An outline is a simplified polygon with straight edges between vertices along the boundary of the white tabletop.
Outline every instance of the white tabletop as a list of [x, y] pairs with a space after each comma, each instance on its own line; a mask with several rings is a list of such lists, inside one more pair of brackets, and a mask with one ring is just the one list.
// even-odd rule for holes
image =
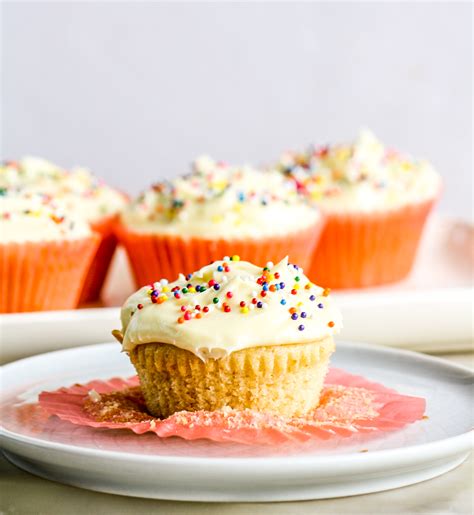
[[[474, 471], [473, 456], [453, 471], [431, 480], [411, 486], [380, 493], [335, 499], [302, 502], [255, 504], [223, 504], [176, 502], [133, 498], [93, 492], [45, 480], [18, 469], [9, 463], [2, 457], [0, 461], [0, 512], [8, 514], [32, 513], [39, 514], [57, 514], [61, 515], [91, 513], [95, 515], [126, 514], [134, 515], [155, 513], [178, 514], [289, 514], [293, 515], [308, 514], [410, 514], [470, 514], [473, 510], [472, 488]], [[473, 368], [474, 354], [445, 355], [444, 358]]]

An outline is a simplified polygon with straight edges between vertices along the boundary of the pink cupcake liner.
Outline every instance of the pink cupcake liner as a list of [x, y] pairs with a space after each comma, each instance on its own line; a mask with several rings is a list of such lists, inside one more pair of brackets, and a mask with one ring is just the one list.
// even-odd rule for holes
[[[42, 392], [39, 397], [40, 406], [49, 414], [77, 425], [115, 430], [128, 429], [137, 434], [151, 432], [162, 438], [177, 436], [187, 440], [207, 439], [219, 442], [237, 442], [251, 445], [262, 444], [274, 445], [289, 441], [305, 441], [312, 438], [325, 440], [338, 437], [349, 437], [357, 433], [377, 433], [396, 430], [422, 419], [426, 408], [424, 399], [400, 394], [393, 390], [338, 369], [331, 369], [327, 376], [319, 407], [305, 417], [286, 418], [266, 413], [233, 410], [186, 412], [176, 413], [164, 420], [154, 418], [146, 413], [143, 402], [137, 399], [139, 383], [137, 376], [128, 379], [114, 378], [106, 381], [95, 380], [83, 385], [78, 385], [49, 392]], [[84, 408], [94, 402], [89, 395], [92, 390], [104, 396], [104, 403], [107, 395], [122, 391], [135, 392], [129, 398], [135, 402], [135, 409], [143, 416], [141, 421], [126, 421], [131, 413], [129, 406], [108, 420], [98, 420]]]

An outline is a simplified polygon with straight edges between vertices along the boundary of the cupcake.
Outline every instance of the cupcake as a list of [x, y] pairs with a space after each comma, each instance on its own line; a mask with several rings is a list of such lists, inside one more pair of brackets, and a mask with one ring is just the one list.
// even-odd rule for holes
[[281, 157], [278, 168], [295, 180], [299, 189], [319, 207], [325, 216], [326, 223], [318, 245], [314, 253], [308, 275], [316, 281], [334, 288], [353, 288], [374, 286], [397, 281], [406, 277], [411, 270], [425, 222], [440, 193], [441, 185], [440, 177], [426, 161], [412, 159], [385, 147], [369, 131], [362, 131], [355, 143], [314, 148], [304, 153], [288, 152]]
[[0, 188], [0, 313], [7, 313], [76, 308], [86, 274], [98, 245], [98, 236], [93, 234], [88, 224], [81, 219], [75, 217], [52, 201], [49, 196], [14, 188]]
[[262, 264], [269, 259], [277, 261], [288, 255], [293, 262], [297, 262], [304, 266], [308, 264], [323, 224], [322, 218], [318, 210], [298, 194], [295, 184], [276, 171], [263, 172], [246, 166], [238, 167], [216, 162], [208, 158], [202, 158], [196, 161], [192, 173], [175, 179], [171, 182], [161, 182], [144, 192], [122, 212], [118, 231], [120, 239], [127, 251], [137, 286], [149, 283], [159, 277], [176, 278], [181, 270], [195, 270], [225, 255], [238, 254], [244, 259]]
[[226, 407], [276, 413], [287, 416], [304, 414], [317, 405], [330, 357], [335, 347], [332, 336], [341, 328], [341, 318], [327, 290], [314, 285], [298, 266], [289, 264], [286, 257], [276, 265], [269, 262], [262, 268], [233, 256], [206, 266], [187, 276], [181, 274], [175, 282], [169, 283], [164, 279], [144, 287], [128, 298], [121, 311], [122, 331], [115, 333], [136, 369], [149, 413], [159, 417], [167, 417], [178, 411], [218, 410]]
[[43, 159], [27, 157], [19, 161], [6, 163], [0, 170], [0, 186], [20, 186], [29, 190], [52, 195], [77, 216], [87, 221], [93, 230], [100, 235], [101, 240], [84, 282], [80, 300], [81, 303], [94, 301], [98, 299], [117, 244], [114, 228], [118, 211], [123, 208], [127, 201], [125, 195], [107, 185], [84, 168], [75, 168], [70, 171], [65, 170]]

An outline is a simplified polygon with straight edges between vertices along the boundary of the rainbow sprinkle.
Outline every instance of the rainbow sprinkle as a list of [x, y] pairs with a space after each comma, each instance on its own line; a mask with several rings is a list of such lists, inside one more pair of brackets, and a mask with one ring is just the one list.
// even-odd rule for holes
[[[209, 290], [218, 291], [225, 286], [229, 279], [225, 276], [231, 271], [227, 263], [240, 261], [240, 257], [235, 255], [231, 257], [226, 257], [221, 261], [215, 262], [215, 268], [211, 267], [206, 271], [205, 275], [199, 272], [185, 276], [180, 274], [181, 278], [188, 281], [185, 286], [168, 286], [168, 281], [162, 280], [149, 286], [147, 293], [150, 300], [150, 304], [159, 305], [171, 299], [178, 299], [176, 324], [182, 324], [194, 320], [201, 319], [216, 309], [225, 314], [236, 312], [246, 316], [254, 309], [263, 310], [267, 308], [270, 297], [277, 296], [278, 301], [277, 305], [281, 308], [282, 316], [289, 316], [290, 320], [295, 321], [312, 318], [314, 312], [305, 311], [303, 307], [304, 301], [316, 301], [315, 289], [318, 289], [320, 297], [328, 297], [330, 290], [326, 288], [321, 291], [318, 286], [307, 280], [296, 265], [288, 265], [289, 269], [294, 271], [298, 274], [294, 278], [291, 304], [289, 299], [282, 298], [278, 299], [286, 285], [281, 281], [279, 272], [272, 273], [273, 263], [268, 263], [251, 285], [251, 290], [246, 298], [240, 298], [235, 290], [229, 289], [223, 293], [223, 298], [215, 297], [207, 298], [207, 304], [198, 304], [195, 299], [195, 295]], [[296, 331], [305, 331], [305, 324], [299, 323], [294, 326]], [[315, 306], [320, 309], [325, 306], [320, 302]], [[143, 309], [143, 304], [137, 304], [137, 310]], [[331, 321], [327, 325], [334, 328], [335, 323]], [[201, 302], [204, 297], [199, 297]]]

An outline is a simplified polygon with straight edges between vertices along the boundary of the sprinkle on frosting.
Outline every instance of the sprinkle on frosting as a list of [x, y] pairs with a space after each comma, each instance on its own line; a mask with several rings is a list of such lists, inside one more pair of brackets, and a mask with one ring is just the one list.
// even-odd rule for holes
[[75, 214], [84, 218], [89, 221], [94, 221], [102, 217], [114, 214], [120, 210], [126, 203], [126, 199], [124, 195], [106, 185], [102, 180], [96, 177], [88, 169], [77, 167], [68, 171], [44, 159], [33, 157], [25, 157], [17, 162], [7, 161], [0, 165], [0, 187], [9, 188], [21, 188], [33, 192], [47, 194], [59, 199], [64, 206]]
[[[238, 255], [213, 263], [188, 276], [181, 275], [178, 280], [170, 284], [160, 281], [144, 287], [130, 297], [122, 308], [123, 344], [125, 350], [129, 350], [138, 344], [154, 342], [169, 343], [190, 351], [204, 359], [208, 357], [218, 358], [240, 349], [262, 345], [287, 344], [318, 340], [337, 332], [341, 326], [341, 318], [329, 295], [329, 291], [313, 284], [297, 265], [289, 264], [286, 258], [276, 265], [268, 263], [263, 269], [239, 259]], [[290, 291], [288, 283], [299, 287]], [[326, 307], [324, 311], [320, 310], [319, 305]]]
[[306, 152], [288, 152], [282, 155], [276, 168], [294, 179], [298, 191], [309, 198], [326, 211], [369, 211], [395, 208], [411, 203], [421, 202], [436, 197], [440, 187], [440, 178], [428, 162], [410, 158], [384, 146], [371, 132], [363, 129], [354, 143], [310, 147]]
[[299, 195], [295, 183], [276, 171], [261, 171], [245, 166], [232, 166], [206, 158], [200, 158], [194, 164], [194, 169], [190, 174], [179, 177], [170, 182], [160, 182], [140, 195], [122, 214], [122, 221], [132, 229], [141, 232], [154, 232], [214, 238], [219, 237], [225, 238], [285, 234], [309, 227], [319, 219], [318, 211]]
[[42, 241], [65, 239], [72, 239], [86, 237], [91, 234], [89, 226], [86, 222], [73, 216], [69, 211], [52, 199], [50, 195], [26, 191], [20, 188], [0, 188], [0, 242], [5, 243], [9, 242]]

